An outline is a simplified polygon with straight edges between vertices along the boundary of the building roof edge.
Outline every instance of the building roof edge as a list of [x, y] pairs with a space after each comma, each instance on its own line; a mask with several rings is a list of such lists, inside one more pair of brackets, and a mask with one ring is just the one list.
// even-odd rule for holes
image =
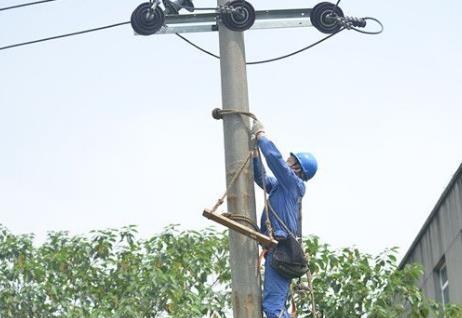
[[401, 261], [398, 268], [402, 269], [406, 263], [411, 253], [414, 249], [423, 235], [429, 225], [432, 221], [435, 216], [438, 212], [440, 208], [454, 184], [457, 181], [458, 177], [462, 175], [462, 163], [461, 163], [448, 184], [438, 200], [435, 206], [426, 220], [419, 232]]

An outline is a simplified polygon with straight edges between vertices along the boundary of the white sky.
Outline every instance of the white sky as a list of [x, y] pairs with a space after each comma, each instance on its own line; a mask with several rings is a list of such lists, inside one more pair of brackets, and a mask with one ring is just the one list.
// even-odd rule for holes
[[[73, 233], [85, 233], [91, 230], [137, 224], [142, 237], [146, 237], [173, 223], [181, 223], [183, 228], [196, 229], [212, 225], [200, 215], [203, 208], [211, 205], [223, 191], [225, 182], [222, 123], [211, 119], [210, 111], [221, 104], [219, 62], [195, 50], [174, 36], [134, 36], [130, 26], [0, 52], [0, 222], [16, 233], [35, 232], [40, 242], [49, 230], [69, 230]], [[309, 186], [304, 202], [304, 233], [317, 235], [334, 246], [357, 246], [367, 252], [375, 253], [387, 247], [398, 246], [405, 253], [462, 159], [461, 91], [462, 75], [459, 15], [462, 5], [455, 1], [370, 1], [344, 0], [340, 4], [347, 15], [379, 17], [387, 28], [381, 36], [366, 36], [353, 32], [344, 32], [312, 50], [281, 62], [248, 68], [250, 106], [266, 126], [269, 135], [285, 155], [292, 151], [311, 151], [318, 157], [320, 170]], [[140, 1], [63, 0], [57, 2], [0, 13], [0, 46], [127, 20]], [[250, 31], [245, 34], [248, 60], [267, 58], [290, 52], [321, 38], [321, 34], [311, 29]], [[318, 2], [258, 0], [252, 2], [257, 9], [311, 7]], [[211, 51], [218, 51], [217, 33], [189, 35], [192, 39]], [[196, 6], [210, 6], [216, 2], [195, 0]], [[19, 1], [0, 0], [0, 7], [15, 4]], [[260, 211], [262, 193], [257, 192]]]

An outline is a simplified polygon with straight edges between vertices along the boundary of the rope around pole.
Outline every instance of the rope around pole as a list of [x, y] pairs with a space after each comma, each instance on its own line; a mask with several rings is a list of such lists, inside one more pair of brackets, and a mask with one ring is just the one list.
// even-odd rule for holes
[[239, 115], [243, 115], [251, 118], [254, 120], [258, 120], [256, 116], [253, 113], [245, 111], [241, 111], [226, 109], [225, 109], [216, 108], [212, 110], [212, 116], [213, 118], [218, 120], [223, 118], [224, 115], [235, 115], [235, 114]]
[[252, 227], [255, 231], [260, 232], [260, 230], [257, 224], [252, 220], [248, 217], [244, 215], [242, 215], [235, 213], [227, 212], [229, 213], [222, 213], [222, 215], [232, 220], [237, 221], [241, 221], [246, 223]]
[[[263, 190], [264, 202], [265, 206], [264, 210], [266, 215], [266, 221], [265, 223], [267, 228], [268, 236], [272, 239], [274, 239], [274, 234], [272, 225], [269, 217], [268, 200], [266, 190], [266, 173], [263, 166], [262, 156], [258, 147], [255, 147], [255, 151], [256, 151], [259, 162], [263, 170], [262, 180]], [[244, 111], [240, 111], [216, 108], [212, 112], [212, 116], [216, 119], [223, 119], [223, 115], [243, 115], [251, 118], [255, 121], [258, 121], [257, 117], [252, 113]], [[253, 151], [251, 151], [249, 156], [253, 156]]]

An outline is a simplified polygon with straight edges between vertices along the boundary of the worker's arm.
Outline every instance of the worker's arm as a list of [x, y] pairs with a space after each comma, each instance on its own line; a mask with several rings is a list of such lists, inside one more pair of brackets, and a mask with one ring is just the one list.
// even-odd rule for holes
[[283, 186], [284, 188], [289, 189], [297, 185], [297, 177], [293, 171], [287, 164], [283, 158], [280, 152], [276, 147], [273, 142], [266, 137], [264, 133], [262, 133], [257, 135], [257, 143], [265, 158], [268, 166], [276, 178], [279, 184]]
[[264, 179], [267, 193], [270, 193], [272, 189], [273, 189], [277, 182], [277, 181], [274, 177], [268, 176], [264, 173], [265, 171], [261, 161], [258, 157], [258, 155], [254, 155], [253, 161], [254, 175], [254, 179], [258, 186], [263, 189], [263, 177]]

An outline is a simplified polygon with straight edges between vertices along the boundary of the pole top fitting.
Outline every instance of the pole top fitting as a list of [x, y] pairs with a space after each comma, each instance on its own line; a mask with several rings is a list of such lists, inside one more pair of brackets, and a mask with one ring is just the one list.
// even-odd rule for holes
[[216, 109], [213, 109], [212, 113], [212, 117], [217, 120], [223, 119], [223, 113], [222, 109], [218, 108], [214, 108]]

